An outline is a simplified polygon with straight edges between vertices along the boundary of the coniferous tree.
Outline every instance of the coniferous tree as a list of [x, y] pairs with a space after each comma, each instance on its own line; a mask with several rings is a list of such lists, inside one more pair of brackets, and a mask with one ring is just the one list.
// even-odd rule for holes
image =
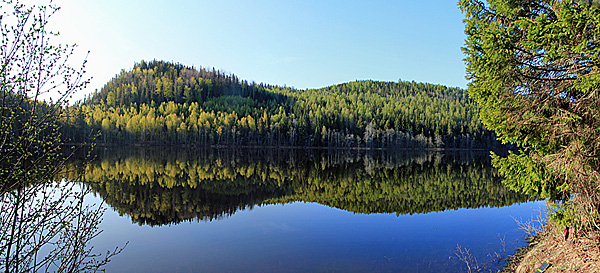
[[469, 94], [482, 106], [481, 119], [485, 124], [496, 132], [503, 141], [516, 143], [522, 148], [521, 152], [504, 157], [495, 156], [494, 164], [506, 178], [505, 182], [514, 188], [530, 193], [536, 193], [553, 200], [566, 200], [552, 214], [554, 220], [563, 225], [575, 225], [584, 230], [594, 229], [599, 230], [600, 186], [600, 137], [600, 5], [591, 1], [553, 1], [549, 0], [511, 1], [486, 1], [464, 0], [459, 3], [465, 15], [467, 40], [465, 48], [469, 85]]
[[[304, 90], [238, 81], [238, 77], [220, 71], [195, 68], [155, 60], [136, 64], [131, 71], [123, 71], [83, 104], [81, 112], [95, 117], [86, 119], [85, 130], [96, 129], [109, 136], [101, 138], [104, 142], [163, 144], [271, 146], [287, 146], [384, 149], [405, 148], [489, 148], [495, 137], [477, 119], [479, 109], [468, 99], [464, 90], [436, 85], [411, 82], [396, 82], [357, 81], [313, 90]], [[146, 116], [141, 109], [147, 107], [155, 109], [154, 126], [149, 131], [140, 126], [126, 126], [133, 116]], [[136, 90], [154, 90], [152, 95]], [[139, 122], [140, 117], [132, 122]]]

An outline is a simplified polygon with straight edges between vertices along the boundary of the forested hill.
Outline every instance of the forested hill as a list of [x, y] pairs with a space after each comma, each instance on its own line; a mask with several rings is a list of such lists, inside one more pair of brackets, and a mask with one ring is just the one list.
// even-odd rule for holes
[[157, 60], [135, 64], [131, 71], [122, 71], [106, 84], [103, 88], [69, 110], [73, 112], [70, 119], [64, 122], [63, 136], [75, 142], [83, 141], [90, 132], [101, 131], [101, 136], [95, 140], [102, 143], [186, 144], [206, 146], [210, 145], [265, 146], [292, 146], [346, 148], [413, 148], [434, 147], [457, 148], [486, 148], [496, 144], [494, 135], [485, 129], [478, 120], [478, 108], [467, 96], [465, 90], [437, 85], [402, 81], [398, 82], [359, 81], [341, 84], [319, 89], [300, 90], [239, 80], [235, 75], [213, 69], [197, 68]]
[[235, 75], [218, 70], [211, 69], [187, 67], [183, 65], [154, 60], [149, 62], [142, 61], [134, 65], [131, 71], [123, 70], [105, 85], [100, 92], [95, 92], [91, 97], [84, 100], [87, 105], [105, 105], [109, 107], [117, 107], [128, 106], [133, 103], [140, 104], [148, 104], [153, 102], [159, 105], [164, 102], [187, 103], [197, 102], [201, 103], [216, 97], [229, 96], [238, 96], [255, 99], [261, 101], [267, 101], [275, 98], [275, 94], [265, 92], [269, 86], [259, 85], [239, 80]]

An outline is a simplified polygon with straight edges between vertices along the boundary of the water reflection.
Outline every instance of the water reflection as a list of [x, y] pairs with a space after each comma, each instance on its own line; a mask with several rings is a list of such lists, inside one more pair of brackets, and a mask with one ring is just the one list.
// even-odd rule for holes
[[288, 203], [297, 201], [314, 202], [358, 213], [384, 213], [411, 214], [462, 208], [474, 208], [488, 206], [499, 207], [530, 200], [528, 196], [507, 190], [489, 168], [488, 154], [476, 155], [469, 153], [444, 154], [440, 153], [380, 152], [349, 151], [261, 150], [188, 150], [143, 149], [130, 150], [100, 149], [97, 159], [85, 164], [76, 160], [72, 164], [81, 164], [78, 173], [68, 174], [73, 177], [84, 177], [85, 182], [111, 206], [122, 215], [129, 215], [133, 221], [141, 225], [164, 225], [189, 220], [210, 221], [231, 215], [240, 210], [258, 205]]

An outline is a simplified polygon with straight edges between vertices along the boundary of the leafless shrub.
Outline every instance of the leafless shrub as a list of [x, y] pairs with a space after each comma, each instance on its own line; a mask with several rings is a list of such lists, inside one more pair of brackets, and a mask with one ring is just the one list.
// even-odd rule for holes
[[469, 249], [467, 248], [463, 248], [459, 245], [457, 245], [457, 250], [456, 248], [455, 254], [461, 262], [462, 262], [466, 265], [467, 271], [469, 273], [477, 272], [481, 272], [482, 269], [480, 267], [476, 258], [472, 256]]
[[544, 227], [547, 223], [547, 219], [545, 218], [543, 213], [540, 208], [536, 210], [539, 212], [534, 219], [526, 221], [521, 220], [523, 219], [518, 220], [511, 216], [519, 226], [521, 230], [523, 230], [527, 235], [527, 237], [531, 237], [536, 235], [542, 231], [543, 231]]
[[19, 189], [0, 195], [0, 262], [0, 271], [5, 272], [97, 272], [109, 261], [111, 257], [121, 252], [122, 248], [118, 248], [103, 255], [94, 252], [90, 242], [102, 232], [97, 228], [101, 220], [105, 209], [100, 205], [86, 204], [84, 198], [89, 191], [81, 188], [75, 182], [69, 181], [43, 183]]

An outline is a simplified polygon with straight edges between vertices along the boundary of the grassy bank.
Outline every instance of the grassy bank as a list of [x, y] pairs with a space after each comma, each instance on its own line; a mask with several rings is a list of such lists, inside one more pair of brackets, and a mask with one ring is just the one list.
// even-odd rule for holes
[[535, 272], [545, 261], [552, 266], [544, 272], [600, 272], [600, 232], [592, 232], [585, 234], [579, 234], [575, 231], [571, 230], [570, 235], [566, 236], [564, 228], [559, 227], [553, 223], [549, 223], [536, 235], [530, 237], [529, 245], [518, 250], [516, 254], [510, 259], [508, 265], [502, 272]]

